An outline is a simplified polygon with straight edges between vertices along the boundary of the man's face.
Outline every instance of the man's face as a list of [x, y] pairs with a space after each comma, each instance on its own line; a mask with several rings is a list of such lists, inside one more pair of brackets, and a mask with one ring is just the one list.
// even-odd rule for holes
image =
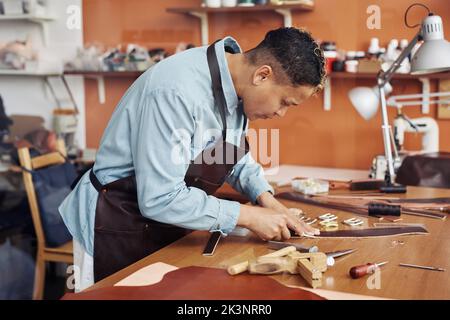
[[242, 97], [244, 104], [244, 111], [249, 120], [266, 119], [271, 119], [275, 117], [283, 117], [286, 113], [289, 107], [293, 107], [298, 106], [314, 94], [315, 90], [312, 86], [300, 86], [294, 87], [290, 85], [284, 85], [277, 83], [274, 78], [272, 70], [268, 66], [263, 66], [256, 71], [253, 76], [252, 83], [245, 91]]

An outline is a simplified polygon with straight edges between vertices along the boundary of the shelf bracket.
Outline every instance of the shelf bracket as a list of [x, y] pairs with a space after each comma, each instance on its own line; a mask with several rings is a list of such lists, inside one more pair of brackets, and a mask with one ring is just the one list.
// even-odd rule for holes
[[292, 27], [292, 11], [289, 9], [277, 9], [274, 11], [283, 16], [284, 22], [284, 27]]
[[422, 92], [423, 96], [422, 101], [422, 113], [424, 114], [428, 114], [430, 111], [430, 79], [428, 78], [419, 78], [419, 80], [422, 84]]
[[190, 15], [200, 19], [201, 35], [201, 41], [203, 46], [205, 46], [209, 44], [209, 35], [208, 18], [208, 14], [205, 12], [190, 11], [189, 13]]
[[47, 47], [49, 42], [48, 22], [49, 21], [44, 21], [36, 19], [31, 19], [28, 21], [30, 21], [39, 25], [41, 29], [44, 46]]
[[331, 109], [331, 78], [329, 77], [327, 77], [325, 81], [323, 93], [323, 99], [324, 99], [323, 103], [323, 107], [325, 111], [330, 111]]
[[90, 76], [86, 78], [89, 78], [93, 79], [97, 81], [98, 95], [100, 105], [101, 104], [105, 104], [106, 100], [106, 93], [104, 77], [102, 76], [94, 76], [90, 77]]

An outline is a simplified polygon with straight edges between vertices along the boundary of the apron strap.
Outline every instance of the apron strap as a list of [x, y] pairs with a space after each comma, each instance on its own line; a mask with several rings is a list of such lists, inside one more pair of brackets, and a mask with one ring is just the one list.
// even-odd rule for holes
[[225, 113], [226, 107], [226, 101], [225, 96], [223, 90], [222, 80], [221, 79], [219, 65], [216, 54], [215, 46], [217, 42], [222, 40], [218, 40], [208, 47], [207, 52], [207, 56], [208, 62], [212, 83], [213, 95], [216, 103], [218, 104], [223, 126], [222, 137], [223, 135], [223, 141], [226, 141], [227, 124], [226, 119]]
[[91, 169], [89, 175], [90, 180], [92, 184], [98, 192], [101, 192], [104, 187], [100, 182], [96, 176], [95, 175], [93, 169]]
[[245, 132], [247, 127], [248, 119], [246, 115], [245, 114], [244, 109], [244, 105], [242, 99], [239, 99], [239, 105], [242, 110], [242, 113], [244, 117], [243, 128], [242, 127], [243, 134], [246, 134], [246, 132]]

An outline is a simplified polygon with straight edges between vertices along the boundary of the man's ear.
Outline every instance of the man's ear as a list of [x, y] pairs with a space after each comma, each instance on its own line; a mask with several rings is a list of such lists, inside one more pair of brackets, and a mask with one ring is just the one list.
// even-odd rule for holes
[[273, 71], [272, 67], [267, 65], [264, 65], [260, 67], [254, 72], [253, 79], [253, 85], [260, 85], [264, 82], [271, 78], [273, 75]]

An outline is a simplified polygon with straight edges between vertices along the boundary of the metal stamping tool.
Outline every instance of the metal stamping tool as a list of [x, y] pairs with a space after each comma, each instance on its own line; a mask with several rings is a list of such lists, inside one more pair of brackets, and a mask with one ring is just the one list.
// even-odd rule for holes
[[273, 241], [269, 241], [268, 244], [268, 248], [278, 250], [284, 248], [284, 247], [293, 246], [297, 249], [297, 251], [304, 253], [314, 253], [319, 251], [319, 249], [317, 246], [313, 246], [309, 247], [300, 245], [300, 244], [285, 242]]
[[361, 219], [355, 218], [349, 218], [351, 219], [344, 220], [343, 223], [345, 224], [353, 227], [362, 225], [364, 223]]
[[311, 225], [315, 223], [316, 221], [317, 223], [317, 219], [313, 219], [309, 218], [304, 221], [307, 225]]
[[332, 221], [337, 219], [337, 216], [330, 213], [327, 213], [318, 217], [320, 220], [327, 221]]
[[337, 221], [335, 221], [325, 220], [318, 223], [327, 231], [332, 231], [338, 229], [338, 225]]

